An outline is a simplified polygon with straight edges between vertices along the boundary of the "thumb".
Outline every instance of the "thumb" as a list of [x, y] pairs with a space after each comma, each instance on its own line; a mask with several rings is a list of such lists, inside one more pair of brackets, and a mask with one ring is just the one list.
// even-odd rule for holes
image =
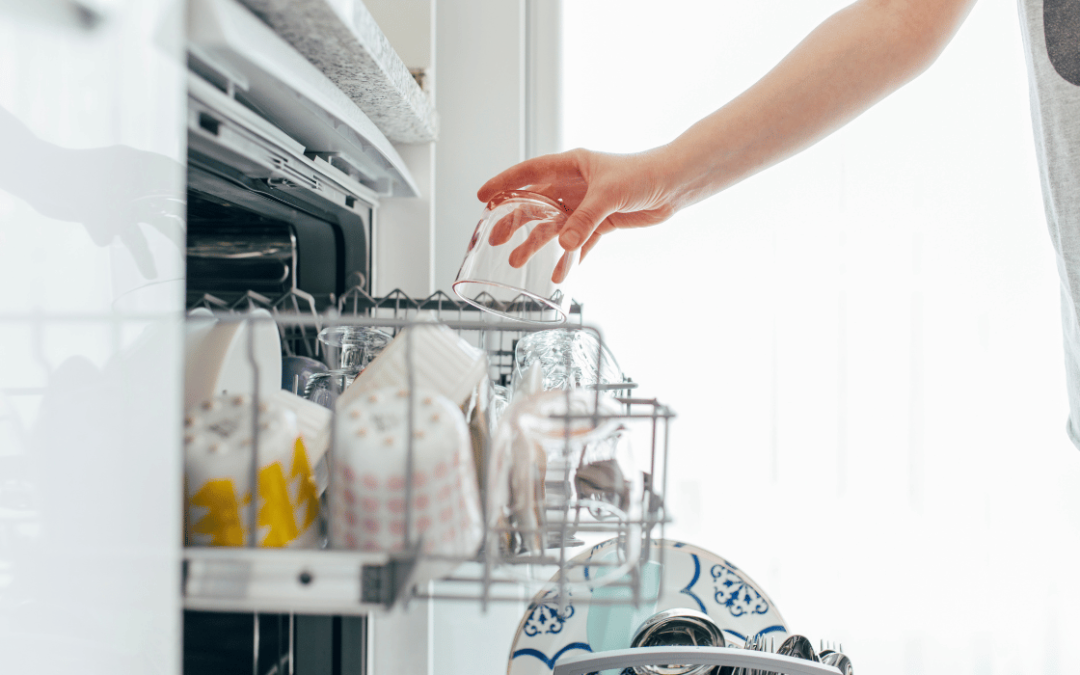
[[559, 238], [559, 245], [566, 250], [574, 250], [587, 240], [597, 228], [615, 209], [601, 197], [589, 191], [578, 208], [569, 217], [563, 228]]

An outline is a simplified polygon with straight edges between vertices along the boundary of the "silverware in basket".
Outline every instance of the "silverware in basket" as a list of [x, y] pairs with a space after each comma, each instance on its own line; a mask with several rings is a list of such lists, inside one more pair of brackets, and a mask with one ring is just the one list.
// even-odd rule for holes
[[[726, 646], [722, 631], [712, 618], [701, 612], [683, 608], [676, 608], [660, 612], [647, 619], [637, 630], [631, 642], [632, 647], [706, 646], [721, 647]], [[637, 666], [632, 669], [635, 675], [709, 675], [715, 671], [714, 667], [690, 664], [670, 664], [662, 665]]]
[[854, 675], [853, 667], [850, 659], [840, 651], [830, 651], [829, 653], [822, 656], [821, 661], [823, 664], [832, 666], [838, 669], [842, 675]]
[[776, 652], [778, 654], [808, 660], [815, 662], [820, 662], [820, 659], [812, 646], [810, 640], [803, 636], [799, 635], [790, 635], [779, 647]]

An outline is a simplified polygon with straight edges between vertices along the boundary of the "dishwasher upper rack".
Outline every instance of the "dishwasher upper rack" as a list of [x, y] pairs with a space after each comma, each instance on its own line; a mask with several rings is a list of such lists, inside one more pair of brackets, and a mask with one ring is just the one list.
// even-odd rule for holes
[[[456, 558], [423, 553], [406, 527], [405, 540], [412, 545], [401, 551], [372, 553], [346, 550], [256, 548], [254, 536], [250, 547], [186, 547], [184, 553], [184, 602], [188, 609], [228, 611], [282, 611], [327, 614], [364, 614], [419, 597], [450, 597], [461, 600], [520, 602], [522, 582], [505, 571], [548, 564], [557, 572], [555, 584], [540, 584], [561, 602], [570, 596], [565, 570], [571, 563], [565, 546], [528, 556], [509, 556], [495, 542], [507, 530], [489, 527], [489, 518], [482, 518], [484, 549], [478, 557]], [[538, 534], [545, 540], [550, 533], [565, 532], [570, 518], [598, 536], [604, 533], [613, 536], [620, 561], [629, 557], [624, 551], [636, 551], [640, 563], [650, 560], [657, 527], [661, 538], [668, 518], [664, 506], [667, 470], [668, 426], [675, 413], [656, 400], [620, 397], [621, 413], [608, 416], [626, 424], [644, 423], [649, 426], [648, 478], [640, 495], [640, 517], [613, 522], [589, 523], [581, 517], [582, 505], [564, 510], [562, 520], [547, 522]], [[397, 331], [410, 326], [432, 323], [428, 320], [343, 316], [333, 312], [316, 315], [279, 313], [273, 317], [218, 311], [219, 322], [281, 322], [307, 330], [345, 325], [375, 327]], [[461, 563], [463, 572], [449, 579], [454, 591], [438, 594], [409, 584], [417, 565], [426, 562]], [[442, 321], [444, 325], [463, 334], [470, 332], [491, 334], [537, 332], [545, 327], [504, 322]], [[635, 603], [641, 602], [641, 579], [638, 564], [608, 586], [626, 586]], [[251, 484], [258, 495], [258, 435], [253, 433]], [[405, 480], [405, 524], [412, 523], [412, 480]], [[258, 427], [258, 371], [255, 367], [253, 387], [253, 429]], [[406, 456], [405, 475], [414, 475], [411, 441]], [[254, 507], [249, 509], [248, 532], [258, 532]], [[249, 364], [256, 364], [253, 340], [247, 344]], [[581, 325], [576, 328], [593, 332], [600, 345], [603, 339], [599, 330]], [[589, 568], [599, 568], [616, 563], [589, 562]], [[333, 517], [333, 508], [325, 509], [327, 521]], [[536, 530], [513, 530], [526, 536]], [[594, 391], [597, 401], [602, 394], [598, 388]], [[407, 392], [412, 406], [412, 385]]]
[[[384, 296], [376, 297], [366, 292], [362, 278], [333, 302], [338, 317], [372, 317], [407, 320], [425, 316], [441, 322], [450, 321], [462, 322], [471, 320], [499, 326], [495, 331], [457, 329], [458, 334], [487, 353], [493, 382], [505, 386], [509, 384], [512, 374], [515, 343], [525, 332], [511, 327], [519, 325], [500, 319], [440, 290], [424, 298], [414, 298], [398, 288]], [[323, 314], [317, 310], [315, 298], [302, 290], [292, 289], [273, 299], [250, 289], [230, 303], [208, 293], [188, 306], [188, 310], [203, 308], [215, 312], [241, 313], [256, 309], [266, 309], [276, 318], [285, 354], [325, 359], [324, 346], [316, 339], [323, 326]], [[570, 325], [583, 326], [583, 305], [573, 300], [569, 308]], [[523, 321], [535, 316], [538, 312], [519, 302], [516, 313]], [[313, 321], [300, 323], [291, 320], [297, 316], [305, 316]], [[625, 390], [633, 389], [636, 385], [628, 380]]]

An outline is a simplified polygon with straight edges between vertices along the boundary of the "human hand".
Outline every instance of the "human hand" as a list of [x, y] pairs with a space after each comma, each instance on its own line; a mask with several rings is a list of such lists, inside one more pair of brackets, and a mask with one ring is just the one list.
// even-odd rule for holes
[[[484, 184], [478, 192], [478, 198], [485, 203], [501, 191], [521, 189], [539, 193], [564, 204], [573, 212], [564, 223], [536, 227], [527, 240], [511, 252], [510, 263], [512, 267], [521, 267], [548, 242], [558, 236], [560, 245], [569, 252], [580, 248], [582, 258], [597, 245], [601, 237], [617, 229], [649, 226], [665, 221], [676, 211], [674, 170], [661, 149], [630, 155], [607, 154], [581, 149], [531, 159], [509, 168]], [[490, 244], [504, 244], [517, 228], [529, 220], [526, 213], [505, 222], [500, 222], [492, 231]], [[565, 255], [553, 274], [552, 281], [561, 282], [568, 271]]]

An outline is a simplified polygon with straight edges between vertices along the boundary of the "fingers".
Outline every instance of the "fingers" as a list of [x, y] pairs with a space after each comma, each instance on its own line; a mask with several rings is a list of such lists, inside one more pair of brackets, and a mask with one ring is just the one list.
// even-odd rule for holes
[[515, 268], [521, 267], [537, 252], [557, 236], [563, 224], [561, 220], [549, 220], [539, 222], [530, 233], [528, 238], [512, 252], [509, 258], [510, 265]]
[[576, 249], [587, 240], [605, 219], [614, 212], [614, 208], [595, 192], [588, 192], [581, 204], [569, 217], [559, 237], [559, 243], [566, 250]]
[[491, 230], [488, 243], [493, 246], [497, 246], [507, 243], [521, 226], [527, 223], [548, 218], [552, 215], [550, 209], [538, 205], [522, 204], [515, 207], [512, 212], [502, 217]]
[[565, 251], [561, 257], [554, 270], [551, 279], [556, 284], [562, 283], [566, 278], [578, 257], [577, 251]]
[[567, 180], [564, 176], [569, 173], [579, 174], [576, 162], [569, 152], [552, 155], [545, 155], [527, 160], [505, 170], [485, 183], [479, 190], [477, 194], [479, 200], [486, 203], [495, 195], [505, 190], [518, 189], [530, 185], [558, 183]]

